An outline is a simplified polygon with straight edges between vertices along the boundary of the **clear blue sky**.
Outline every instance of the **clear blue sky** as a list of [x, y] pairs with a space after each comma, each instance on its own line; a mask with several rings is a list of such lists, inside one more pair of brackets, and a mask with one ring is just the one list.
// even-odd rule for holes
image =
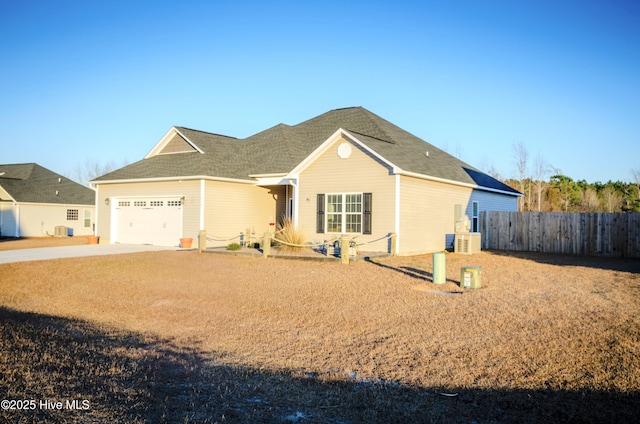
[[239, 1], [64, 1], [0, 0], [0, 163], [36, 162], [64, 175], [83, 162], [133, 162], [142, 158], [173, 124], [243, 138], [280, 123], [293, 125], [337, 107], [362, 106], [482, 170], [492, 167], [506, 177], [516, 176], [512, 145], [520, 142], [528, 148], [530, 165], [538, 154], [570, 178], [592, 182], [614, 180], [630, 181], [632, 169], [640, 170], [640, 4], [637, 0], [433, 1]]

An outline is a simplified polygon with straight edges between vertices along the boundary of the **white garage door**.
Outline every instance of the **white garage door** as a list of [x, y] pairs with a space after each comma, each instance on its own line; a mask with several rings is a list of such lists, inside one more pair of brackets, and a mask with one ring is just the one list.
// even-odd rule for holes
[[112, 219], [112, 241], [117, 243], [136, 244], [146, 244], [164, 246], [178, 246], [181, 235], [182, 213], [182, 203], [179, 197], [157, 197], [149, 198], [141, 197], [139, 198], [128, 198], [114, 199]]

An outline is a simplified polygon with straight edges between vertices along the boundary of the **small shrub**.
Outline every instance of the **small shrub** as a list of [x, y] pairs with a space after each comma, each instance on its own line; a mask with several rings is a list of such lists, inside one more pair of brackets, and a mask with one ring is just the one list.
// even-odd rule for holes
[[234, 242], [229, 244], [226, 249], [232, 251], [236, 251], [241, 249], [241, 245], [237, 243]]

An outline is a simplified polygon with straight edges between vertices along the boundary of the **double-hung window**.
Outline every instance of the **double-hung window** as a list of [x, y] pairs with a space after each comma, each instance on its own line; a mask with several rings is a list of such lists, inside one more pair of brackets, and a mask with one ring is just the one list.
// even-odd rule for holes
[[471, 228], [471, 232], [478, 232], [480, 231], [479, 224], [479, 204], [477, 201], [473, 201], [472, 204], [472, 213]]
[[317, 195], [317, 232], [322, 233], [352, 233], [371, 234], [371, 193], [331, 193]]

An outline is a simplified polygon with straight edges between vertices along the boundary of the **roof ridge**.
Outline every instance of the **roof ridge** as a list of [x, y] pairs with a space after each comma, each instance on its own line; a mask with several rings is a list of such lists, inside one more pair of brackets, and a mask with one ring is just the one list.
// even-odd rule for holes
[[191, 128], [182, 126], [174, 126], [176, 129], [187, 130], [195, 132], [203, 133], [204, 134], [222, 137], [239, 140], [237, 139], [239, 138], [216, 133], [214, 133], [210, 132]]
[[391, 144], [397, 144], [396, 142], [372, 117], [372, 115], [379, 119], [383, 119], [364, 108], [360, 107], [359, 110], [369, 122], [375, 126], [387, 139], [384, 139], [366, 134], [362, 134]]

